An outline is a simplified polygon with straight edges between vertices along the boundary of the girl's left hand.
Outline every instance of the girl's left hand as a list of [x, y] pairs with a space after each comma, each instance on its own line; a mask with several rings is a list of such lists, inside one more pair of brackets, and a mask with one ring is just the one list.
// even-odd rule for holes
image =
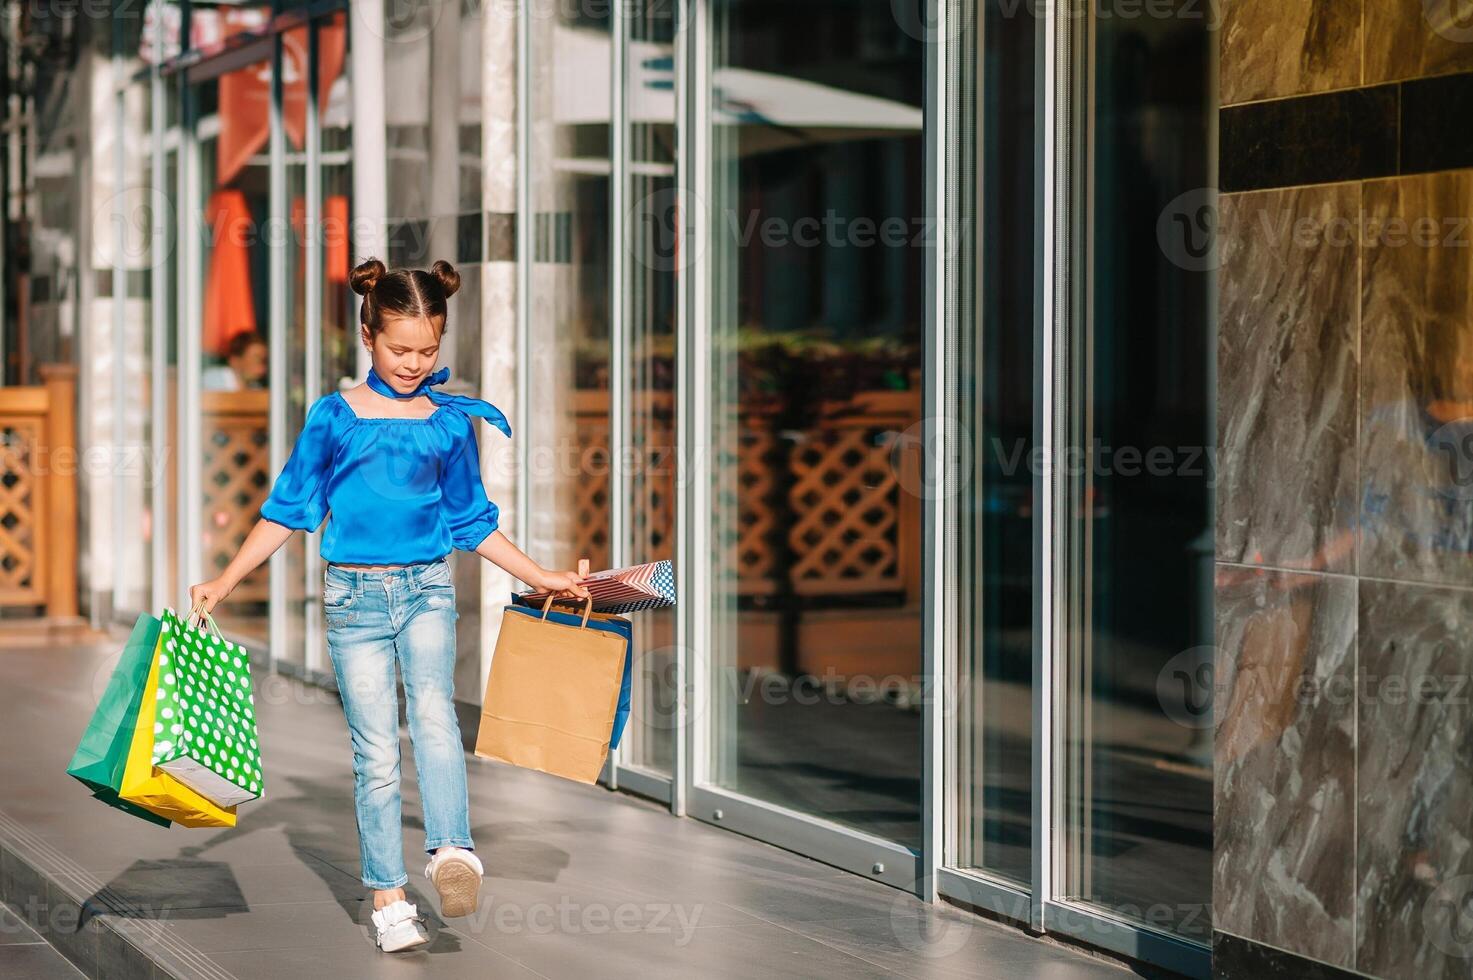
[[538, 581], [531, 583], [536, 591], [543, 591], [556, 593], [567, 592], [578, 598], [588, 598], [590, 594], [587, 588], [581, 584], [583, 577], [572, 571], [551, 571], [543, 570]]

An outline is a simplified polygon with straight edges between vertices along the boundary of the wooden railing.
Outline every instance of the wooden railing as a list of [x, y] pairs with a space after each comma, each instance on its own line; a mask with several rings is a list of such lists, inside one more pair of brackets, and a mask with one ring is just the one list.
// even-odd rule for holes
[[[920, 499], [905, 489], [903, 477], [918, 464], [913, 452], [896, 450], [895, 438], [920, 418], [918, 391], [869, 391], [847, 400], [822, 403], [804, 428], [786, 428], [778, 402], [744, 405], [737, 418], [737, 459], [716, 459], [715, 466], [735, 467], [736, 539], [726, 545], [734, 550], [739, 596], [761, 597], [787, 593], [810, 598], [890, 593], [915, 602], [920, 592]], [[673, 396], [670, 392], [642, 392], [630, 408], [646, 439], [634, 457], [637, 470], [632, 518], [638, 553], [644, 561], [672, 557], [676, 468]], [[576, 554], [607, 555], [609, 468], [580, 478]], [[574, 396], [579, 446], [607, 449], [609, 424], [607, 392], [579, 390]]]
[[48, 617], [71, 618], [78, 614], [77, 579], [77, 471], [80, 463], [76, 449], [76, 366], [57, 364], [39, 366], [43, 385], [0, 387], [0, 429], [3, 433], [3, 446], [0, 450], [0, 606], [45, 606]]
[[[269, 391], [262, 389], [235, 391], [207, 391], [202, 393], [201, 447], [202, 486], [205, 499], [202, 524], [205, 550], [205, 575], [211, 578], [223, 571], [259, 517], [259, 511], [271, 489], [273, 476], [269, 454]], [[269, 601], [269, 566], [264, 563], [243, 579], [232, 595], [232, 600]]]

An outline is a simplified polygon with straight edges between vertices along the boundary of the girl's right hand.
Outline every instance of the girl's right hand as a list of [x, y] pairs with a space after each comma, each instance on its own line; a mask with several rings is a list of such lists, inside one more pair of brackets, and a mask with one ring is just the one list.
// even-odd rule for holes
[[233, 587], [222, 579], [219, 578], [192, 586], [189, 591], [192, 611], [202, 606], [206, 613], [210, 613], [218, 603], [222, 601], [233, 591]]
[[575, 571], [554, 571], [542, 570], [537, 577], [538, 581], [531, 583], [537, 590], [556, 593], [569, 593], [578, 598], [589, 598], [590, 594], [586, 586], [582, 585], [584, 576]]

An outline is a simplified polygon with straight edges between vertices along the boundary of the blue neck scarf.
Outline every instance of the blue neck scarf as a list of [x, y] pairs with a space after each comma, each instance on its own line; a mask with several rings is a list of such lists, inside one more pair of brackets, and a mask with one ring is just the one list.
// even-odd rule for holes
[[431, 386], [443, 384], [449, 379], [450, 371], [448, 367], [444, 367], [430, 375], [411, 393], [402, 393], [392, 387], [379, 376], [371, 365], [366, 380], [370, 388], [382, 395], [397, 399], [408, 399], [424, 395], [437, 405], [449, 405], [457, 408], [469, 415], [481, 417], [502, 431], [508, 438], [513, 434], [508, 421], [500, 410], [484, 400], [432, 390]]

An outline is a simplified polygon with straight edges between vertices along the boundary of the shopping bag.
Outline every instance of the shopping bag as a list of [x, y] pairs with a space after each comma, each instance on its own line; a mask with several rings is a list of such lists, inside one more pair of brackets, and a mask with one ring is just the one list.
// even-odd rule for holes
[[[610, 614], [592, 613], [588, 620], [590, 628], [601, 629], [623, 636], [626, 641], [624, 664], [618, 701], [610, 735], [609, 749], [618, 749], [631, 709], [632, 695], [632, 623], [627, 619]], [[582, 620], [582, 614], [575, 608], [583, 604], [583, 600], [561, 600], [553, 598], [554, 605], [549, 614], [549, 619], [568, 624], [576, 624]], [[520, 597], [512, 595], [513, 606], [507, 608], [507, 612], [538, 615], [540, 611], [524, 606]], [[559, 602], [575, 606], [572, 612], [556, 608]]]
[[235, 807], [223, 808], [199, 794], [170, 774], [157, 769], [152, 763], [155, 738], [164, 729], [164, 721], [156, 716], [156, 707], [161, 704], [159, 682], [161, 671], [168, 669], [161, 643], [159, 655], [153, 659], [144, 688], [120, 789], [121, 798], [188, 827], [233, 827], [236, 823]]
[[584, 610], [573, 623], [552, 615], [550, 596], [539, 613], [517, 605], [506, 607], [484, 696], [475, 754], [586, 783], [595, 783], [607, 756], [629, 645], [629, 635], [618, 626], [592, 619], [591, 603], [584, 601]]
[[264, 789], [248, 651], [221, 636], [211, 616], [196, 606], [210, 626], [210, 633], [186, 623], [171, 609], [166, 609], [161, 626], [159, 701], [160, 730], [152, 748], [152, 764], [219, 805], [227, 808], [262, 796]]
[[[619, 614], [672, 606], [676, 602], [675, 583], [672, 564], [668, 559], [623, 568], [600, 571], [587, 576], [582, 583], [593, 597], [593, 611]], [[522, 595], [518, 603], [537, 607], [552, 594], [543, 590]]]
[[160, 620], [141, 613], [66, 771], [92, 790], [94, 796], [108, 805], [166, 828], [172, 821], [119, 797], [118, 792], [132, 740], [144, 688], [160, 635]]

